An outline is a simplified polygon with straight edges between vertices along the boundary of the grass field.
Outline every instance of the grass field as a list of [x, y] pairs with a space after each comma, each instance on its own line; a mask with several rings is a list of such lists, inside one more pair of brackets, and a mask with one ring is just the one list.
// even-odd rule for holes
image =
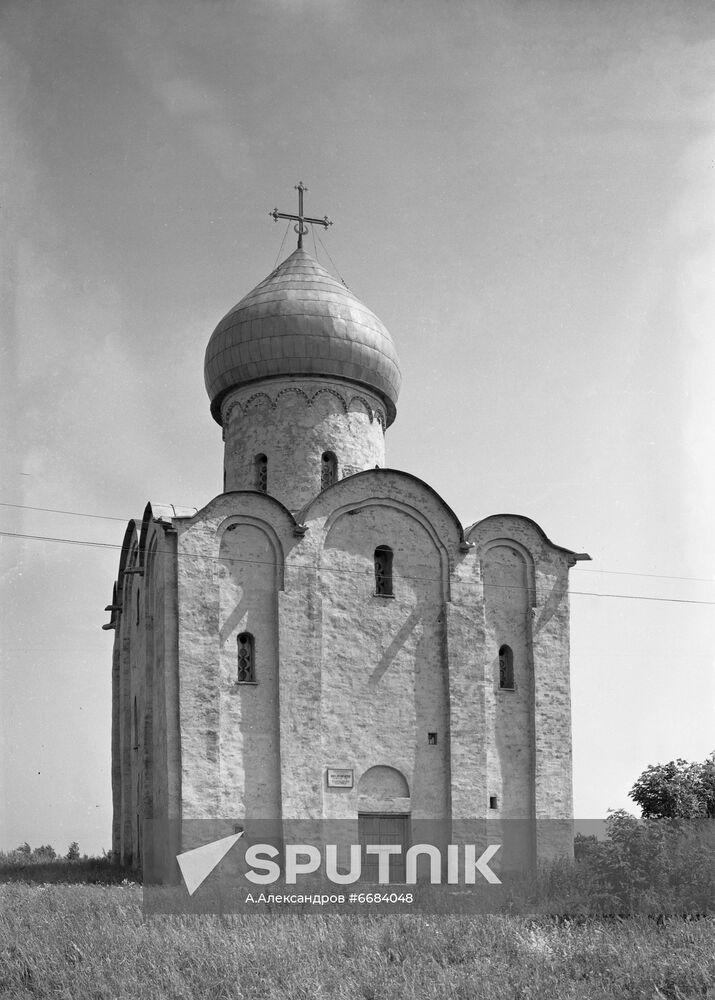
[[715, 998], [715, 922], [712, 918], [688, 922], [676, 919], [659, 924], [647, 918], [560, 924], [517, 917], [435, 918], [416, 916], [333, 917], [165, 917], [142, 920], [142, 889], [136, 885], [37, 885], [12, 882], [0, 886], [0, 998], [43, 998], [74, 1000], [164, 1000], [225, 1000], [229, 998], [377, 1000], [464, 998], [623, 1000], [631, 998]]

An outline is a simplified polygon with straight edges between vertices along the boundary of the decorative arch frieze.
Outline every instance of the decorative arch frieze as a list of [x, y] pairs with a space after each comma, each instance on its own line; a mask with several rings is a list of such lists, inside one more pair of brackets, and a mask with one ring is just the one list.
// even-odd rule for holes
[[276, 404], [281, 397], [290, 393], [294, 393], [297, 395], [302, 396], [309, 408], [312, 404], [311, 399], [303, 389], [297, 386], [288, 386], [277, 393], [276, 398]]
[[243, 408], [238, 400], [234, 400], [225, 408], [223, 415], [224, 441], [225, 439], [225, 429], [234, 410], [238, 408], [241, 413], [243, 413]]
[[299, 386], [291, 385], [283, 388], [273, 395], [264, 390], [254, 393], [244, 400], [234, 398], [227, 404], [223, 414], [223, 426], [227, 425], [236, 407], [244, 417], [251, 406], [260, 400], [265, 400], [273, 411], [275, 410], [281, 397], [290, 393], [302, 396], [307, 406], [311, 407], [320, 394], [329, 394], [338, 400], [345, 414], [349, 413], [356, 403], [363, 408], [371, 424], [375, 421], [379, 422], [383, 429], [386, 427], [386, 417], [382, 409], [372, 404], [365, 396], [357, 394], [350, 395], [341, 393], [338, 389], [331, 386], [322, 386], [313, 392], [307, 391]]
[[377, 410], [373, 408], [365, 397], [360, 395], [353, 395], [349, 401], [346, 412], [352, 407], [355, 402], [360, 404], [364, 407], [371, 424], [376, 417], [379, 421], [379, 414]]
[[230, 418], [234, 410], [238, 409], [241, 415], [245, 415], [251, 406], [261, 400], [265, 400], [271, 409], [275, 409], [276, 404], [266, 392], [255, 392], [244, 401], [237, 399], [233, 399], [228, 405], [224, 413], [223, 420], [224, 426], [229, 423]]
[[311, 399], [311, 405], [313, 404], [318, 396], [322, 394], [329, 394], [335, 397], [340, 403], [344, 412], [347, 414], [348, 410], [348, 406], [346, 401], [342, 394], [335, 389], [330, 387], [322, 387], [312, 394]]
[[244, 414], [248, 411], [249, 407], [258, 401], [265, 399], [271, 409], [275, 409], [275, 401], [270, 397], [268, 393], [261, 391], [253, 394], [243, 403], [243, 410]]

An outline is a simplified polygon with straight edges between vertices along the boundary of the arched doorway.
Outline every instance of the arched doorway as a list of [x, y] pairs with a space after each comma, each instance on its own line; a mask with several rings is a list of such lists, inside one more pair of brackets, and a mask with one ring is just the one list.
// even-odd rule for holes
[[362, 881], [378, 883], [379, 877], [379, 854], [365, 852], [366, 845], [382, 846], [389, 845], [401, 847], [400, 853], [389, 857], [389, 883], [405, 883], [405, 857], [410, 841], [410, 794], [408, 784], [403, 774], [395, 768], [384, 765], [377, 765], [367, 770], [358, 781], [358, 835], [363, 857]]

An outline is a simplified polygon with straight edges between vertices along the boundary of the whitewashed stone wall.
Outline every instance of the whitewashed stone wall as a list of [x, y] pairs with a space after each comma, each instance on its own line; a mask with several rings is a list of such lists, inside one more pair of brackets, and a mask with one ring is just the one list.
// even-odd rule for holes
[[[573, 555], [552, 545], [533, 522], [510, 514], [486, 519], [464, 534], [452, 512], [429, 486], [406, 474], [380, 468], [343, 479], [311, 500], [294, 518], [275, 498], [255, 493], [223, 493], [193, 517], [175, 519], [169, 532], [155, 523], [146, 534], [146, 576], [125, 576], [124, 610], [116, 637], [114, 761], [115, 835], [127, 860], [137, 861], [140, 848], [168, 873], [178, 850], [195, 845], [170, 839], [180, 814], [186, 819], [221, 818], [227, 832], [248, 819], [336, 818], [353, 822], [360, 810], [410, 812], [414, 839], [421, 821], [450, 818], [455, 841], [460, 820], [471, 819], [462, 839], [475, 836], [474, 818], [494, 818], [488, 798], [497, 796], [496, 818], [569, 819], [572, 808], [567, 576]], [[246, 630], [255, 636], [256, 685], [237, 685], [236, 636]], [[393, 548], [393, 598], [375, 596], [374, 550], [381, 544]], [[396, 774], [404, 778], [406, 794], [371, 797], [359, 791], [366, 774]], [[568, 823], [559, 836], [545, 826], [532, 846], [541, 856], [570, 852]], [[507, 642], [514, 651], [516, 690], [499, 691], [498, 648]], [[328, 788], [327, 768], [352, 769], [353, 788]], [[147, 820], [156, 832], [151, 844], [138, 842], [137, 832]], [[132, 750], [133, 698], [137, 697], [139, 751]], [[139, 625], [136, 621], [136, 589], [141, 587]]]
[[[527, 518], [514, 515], [496, 515], [483, 520], [467, 533], [484, 563], [498, 556], [493, 581], [508, 584], [510, 593], [526, 597], [511, 604], [506, 599], [487, 616], [485, 659], [488, 677], [486, 707], [488, 725], [496, 727], [489, 756], [488, 782], [498, 790], [501, 783], [501, 800], [509, 810], [503, 816], [526, 815], [533, 819], [536, 832], [536, 853], [541, 857], [573, 854], [573, 832], [568, 822], [559, 826], [556, 821], [573, 817], [571, 718], [569, 658], [569, 623], [568, 570], [574, 563], [573, 554], [550, 543], [539, 527]], [[494, 662], [501, 636], [510, 630], [517, 645], [514, 650], [516, 668], [521, 658], [531, 678], [522, 674], [521, 682], [532, 687], [527, 699], [518, 688], [512, 693], [498, 691], [498, 667]], [[530, 789], [531, 809], [523, 813], [507, 785]], [[514, 719], [528, 727], [521, 733], [509, 718], [509, 703], [514, 704]], [[524, 576], [519, 567], [519, 555], [523, 560]], [[520, 575], [525, 581], [525, 589], [521, 590]]]
[[373, 393], [337, 380], [336, 379], [268, 379], [257, 386], [246, 386], [229, 394], [223, 404], [225, 491], [257, 489], [255, 459], [260, 453], [267, 456], [268, 492], [292, 511], [298, 510], [321, 491], [321, 456], [328, 451], [334, 452], [337, 460], [337, 478], [341, 479], [360, 471], [384, 465], [384, 406]]
[[[277, 617], [279, 570], [277, 562], [282, 556], [266, 525], [234, 515], [220, 526], [218, 574], [219, 609], [220, 705], [221, 817], [234, 815], [267, 818], [281, 817], [278, 667], [278, 626]], [[255, 683], [237, 683], [237, 637], [244, 632], [250, 633], [254, 641]]]

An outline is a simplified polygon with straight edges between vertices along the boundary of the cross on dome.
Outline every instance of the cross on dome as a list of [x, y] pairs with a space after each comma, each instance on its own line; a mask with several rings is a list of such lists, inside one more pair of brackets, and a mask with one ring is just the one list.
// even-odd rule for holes
[[326, 215], [323, 219], [319, 219], [305, 216], [303, 209], [303, 196], [308, 190], [301, 180], [294, 188], [299, 192], [299, 204], [298, 215], [279, 212], [276, 207], [270, 214], [277, 222], [279, 218], [291, 220], [295, 220], [297, 224], [294, 226], [294, 230], [298, 235], [298, 240], [297, 249], [303, 249], [303, 236], [309, 231], [305, 223], [309, 223], [322, 226], [326, 229], [333, 224]]

